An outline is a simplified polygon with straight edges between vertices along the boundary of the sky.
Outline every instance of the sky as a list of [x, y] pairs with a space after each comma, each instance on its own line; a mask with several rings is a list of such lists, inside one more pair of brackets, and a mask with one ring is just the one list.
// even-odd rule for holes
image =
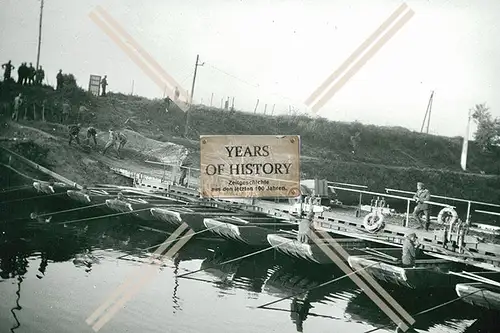
[[[353, 51], [404, 2], [397, 0], [309, 0], [255, 0], [249, 1], [227, 0], [148, 0], [141, 2], [133, 0], [89, 0], [83, 1], [45, 0], [40, 63], [44, 68], [48, 82], [53, 85], [58, 70], [75, 75], [80, 86], [87, 88], [90, 74], [107, 75], [110, 91], [156, 98], [163, 97], [165, 90], [150, 79], [89, 15], [99, 5], [125, 29], [180, 85], [184, 91], [190, 91], [197, 53], [204, 65], [198, 67], [194, 96], [194, 103], [221, 105], [221, 99], [234, 98], [237, 110], [253, 111], [259, 98], [258, 112], [263, 114], [266, 103], [268, 113], [274, 108], [274, 114], [287, 114], [290, 106], [301, 113], [311, 112], [305, 103], [310, 94], [350, 56]], [[429, 133], [450, 136], [464, 136], [468, 110], [476, 104], [486, 103], [494, 116], [500, 116], [500, 94], [494, 92], [500, 85], [500, 44], [496, 41], [500, 31], [500, 1], [484, 0], [474, 2], [463, 0], [414, 0], [405, 3], [416, 13], [321, 109], [317, 115], [331, 120], [390, 126], [400, 126], [420, 131], [431, 92], [435, 90]], [[36, 63], [40, 0], [2, 0], [0, 4], [0, 63], [11, 59], [16, 68], [21, 61]]]

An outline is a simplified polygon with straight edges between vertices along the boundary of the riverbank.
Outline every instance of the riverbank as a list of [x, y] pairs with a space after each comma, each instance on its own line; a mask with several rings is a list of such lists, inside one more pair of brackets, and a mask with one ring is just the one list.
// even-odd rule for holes
[[[107, 97], [95, 97], [74, 86], [62, 91], [55, 91], [50, 87], [22, 87], [14, 85], [9, 87], [2, 86], [1, 102], [8, 101], [19, 92], [25, 93], [29, 101], [46, 100], [48, 123], [30, 120], [30, 110], [27, 122], [20, 122], [24, 129], [8, 122], [6, 135], [25, 135], [42, 149], [59, 150], [58, 156], [48, 156], [56, 171], [61, 174], [74, 173], [67, 178], [89, 182], [98, 182], [104, 179], [112, 181], [103, 175], [100, 164], [125, 167], [127, 163], [140, 164], [141, 170], [153, 167], [144, 163], [145, 159], [168, 162], [177, 162], [181, 150], [185, 147], [191, 151], [194, 165], [199, 164], [199, 145], [198, 138], [200, 134], [300, 134], [302, 141], [301, 170], [307, 178], [323, 178], [333, 181], [365, 185], [373, 191], [383, 192], [386, 187], [414, 191], [416, 181], [424, 181], [433, 194], [472, 199], [479, 201], [494, 202], [500, 200], [500, 150], [485, 155], [472, 141], [469, 146], [468, 172], [462, 172], [459, 165], [462, 139], [442, 137], [417, 133], [401, 128], [387, 128], [351, 123], [330, 122], [320, 118], [315, 119], [302, 115], [284, 115], [274, 116], [226, 110], [196, 105], [190, 112], [190, 126], [187, 139], [183, 137], [187, 114], [174, 106], [167, 109], [167, 101], [160, 99], [152, 100], [140, 97], [109, 93]], [[108, 128], [124, 130], [129, 138], [123, 160], [110, 159], [91, 153], [90, 157], [67, 145], [67, 129], [49, 118], [57, 116], [56, 103], [65, 97], [72, 106], [70, 122], [81, 121], [85, 130], [90, 125], [97, 127], [99, 144], [102, 148], [106, 140]], [[356, 132], [360, 132], [360, 140], [354, 153], [350, 138]], [[358, 195], [342, 194], [340, 201], [355, 202]], [[83, 105], [89, 110], [82, 114], [77, 110]], [[80, 176], [79, 171], [89, 169], [88, 175]], [[68, 158], [57, 157], [68, 154]], [[50, 138], [57, 137], [59, 141]]]

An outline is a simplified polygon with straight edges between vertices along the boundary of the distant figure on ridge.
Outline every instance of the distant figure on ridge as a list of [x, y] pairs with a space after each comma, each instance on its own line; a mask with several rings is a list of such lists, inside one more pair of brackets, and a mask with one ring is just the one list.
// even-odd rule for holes
[[35, 81], [37, 85], [41, 85], [42, 84], [45, 77], [45, 73], [42, 67], [41, 65], [36, 72], [35, 78], [36, 77]]
[[26, 63], [22, 63], [18, 69], [18, 83], [23, 85], [27, 84], [28, 77], [29, 75], [29, 69], [26, 65]]
[[101, 96], [106, 96], [106, 88], [108, 84], [107, 81], [107, 75], [105, 75], [103, 79], [101, 81], [102, 92]]
[[29, 85], [33, 85], [35, 81], [35, 77], [36, 71], [31, 62], [30, 61], [30, 66], [28, 68], [28, 72], [27, 70], [28, 76], [28, 83]]
[[[430, 224], [430, 218], [429, 205], [425, 202], [430, 200], [431, 195], [428, 189], [426, 189], [424, 183], [418, 181], [417, 186], [417, 191], [413, 198], [417, 203], [414, 210], [413, 215], [416, 220], [420, 223], [419, 229], [424, 228], [427, 232]], [[419, 215], [423, 212], [426, 216], [426, 220], [425, 227]]]
[[62, 69], [61, 68], [56, 76], [56, 90], [58, 90], [62, 89], [63, 85], [64, 78], [62, 73]]
[[2, 63], [2, 68], [4, 68], [5, 69], [4, 74], [4, 82], [11, 80], [11, 72], [15, 67], [11, 64], [11, 60], [10, 59], [7, 63], [3, 64]]

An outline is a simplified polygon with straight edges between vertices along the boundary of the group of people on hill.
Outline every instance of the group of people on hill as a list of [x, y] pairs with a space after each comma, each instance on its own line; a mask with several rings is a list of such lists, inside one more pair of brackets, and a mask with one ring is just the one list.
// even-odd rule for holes
[[[18, 75], [17, 83], [23, 85], [41, 85], [45, 77], [45, 73], [41, 65], [37, 68], [33, 67], [32, 63], [30, 62], [28, 67], [27, 62], [22, 62], [17, 71]], [[15, 81], [12, 77], [12, 70], [16, 69], [12, 64], [10, 59], [7, 63], [2, 64], [2, 69], [4, 69], [4, 82]]]
[[[30, 62], [28, 67], [27, 62], [23, 62], [17, 69], [18, 78], [17, 79], [17, 83], [23, 85], [42, 85], [45, 78], [45, 72], [41, 65], [36, 68], [32, 66], [34, 65]], [[12, 72], [15, 68], [11, 60], [10, 60], [1, 66], [4, 71], [3, 80], [5, 82], [16, 82], [12, 76]], [[60, 69], [56, 76], [56, 90], [61, 90], [65, 83], [65, 76], [62, 71], [62, 69]], [[106, 92], [108, 84], [107, 80], [107, 76], [106, 74], [99, 84], [101, 88], [101, 96], [106, 96]]]

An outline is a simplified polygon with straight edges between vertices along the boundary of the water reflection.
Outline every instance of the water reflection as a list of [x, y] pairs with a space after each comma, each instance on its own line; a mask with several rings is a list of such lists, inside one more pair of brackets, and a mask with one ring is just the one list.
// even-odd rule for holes
[[[294, 325], [297, 332], [303, 332], [305, 323], [317, 317], [323, 320], [362, 322], [376, 327], [391, 324], [386, 315], [347, 278], [323, 287], [318, 286], [344, 274], [334, 267], [326, 268], [301, 262], [271, 251], [227, 264], [221, 263], [250, 253], [251, 249], [230, 243], [192, 239], [172, 258], [173, 266], [163, 268], [172, 270], [173, 286], [171, 292], [173, 314], [184, 310], [178, 294], [182, 280], [177, 275], [187, 272], [182, 263], [190, 261], [190, 266], [199, 261], [200, 268], [205, 270], [195, 277], [209, 276], [208, 288], [217, 288], [220, 297], [234, 295], [238, 289], [244, 291], [247, 298], [256, 299], [265, 295], [275, 300], [286, 298], [264, 311], [282, 311]], [[48, 223], [28, 219], [31, 211], [41, 214], [71, 208], [71, 204], [63, 203], [59, 200], [45, 200], [45, 205], [33, 204], [28, 211], [18, 204], [9, 206], [18, 208], [10, 210], [5, 222], [0, 222], [0, 276], [2, 280], [10, 280], [17, 285], [15, 302], [10, 311], [13, 319], [12, 332], [20, 327], [19, 313], [22, 309], [21, 290], [32, 258], [41, 259], [35, 275], [39, 279], [50, 278], [51, 262], [71, 262], [84, 276], [89, 276], [96, 265], [106, 265], [110, 258], [120, 257], [124, 260], [144, 260], [145, 254], [140, 255], [140, 250], [163, 242], [166, 238], [164, 234], [141, 230], [133, 219], [105, 219], [87, 223], [61, 224], [65, 221], [103, 213], [96, 210], [88, 210], [67, 214], [55, 215]], [[464, 319], [476, 319], [479, 310], [460, 302], [456, 302], [439, 310], [418, 317], [416, 328], [426, 331], [439, 326], [450, 332], [464, 326]], [[392, 289], [388, 292], [411, 314], [456, 297], [453, 293], [436, 293], [414, 292], [404, 289]], [[22, 218], [11, 223], [16, 218]]]

